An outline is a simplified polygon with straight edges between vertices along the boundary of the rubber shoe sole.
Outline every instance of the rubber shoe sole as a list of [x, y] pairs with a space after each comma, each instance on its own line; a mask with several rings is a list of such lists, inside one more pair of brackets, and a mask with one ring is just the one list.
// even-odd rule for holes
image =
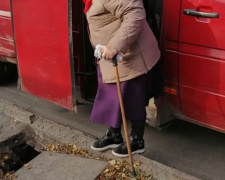
[[[114, 156], [124, 158], [124, 157], [128, 157], [130, 155], [126, 154], [119, 154], [115, 152], [114, 151], [113, 149], [112, 153]], [[138, 149], [140, 150], [133, 151], [132, 154], [140, 154], [145, 152], [145, 149]]]
[[116, 148], [122, 144], [123, 143], [119, 144], [113, 144], [100, 148], [93, 147], [91, 144], [91, 149], [95, 150], [96, 151], [104, 151], [105, 150], [112, 149]]

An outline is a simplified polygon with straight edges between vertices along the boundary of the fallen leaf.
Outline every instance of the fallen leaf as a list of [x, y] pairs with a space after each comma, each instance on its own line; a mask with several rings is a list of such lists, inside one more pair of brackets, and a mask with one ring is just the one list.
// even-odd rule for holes
[[23, 165], [25, 167], [29, 167], [31, 165], [28, 163]]
[[110, 161], [109, 162], [110, 165], [115, 165], [116, 164], [116, 160], [112, 160]]
[[8, 155], [4, 155], [3, 158], [4, 160], [8, 160], [9, 158], [9, 156]]

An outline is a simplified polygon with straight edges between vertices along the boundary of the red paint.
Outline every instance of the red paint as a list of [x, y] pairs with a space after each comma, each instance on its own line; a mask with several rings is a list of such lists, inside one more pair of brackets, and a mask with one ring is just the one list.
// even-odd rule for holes
[[175, 82], [179, 81], [178, 80], [177, 64], [178, 58], [178, 52], [176, 51], [169, 50], [166, 50], [162, 51], [162, 58], [164, 59], [163, 64], [164, 75], [166, 79], [170, 79], [171, 81], [171, 79]]
[[7, 18], [7, 17], [0, 16], [0, 55], [5, 56], [11, 57], [15, 57], [15, 53], [14, 42], [13, 38], [11, 22], [11, 18]]
[[[224, 24], [225, 20], [225, 10], [224, 12], [225, 3], [224, 1], [216, 0], [204, 0], [200, 1], [192, 0], [183, 0], [182, 2], [181, 13], [180, 30], [180, 34], [179, 41], [184, 43], [207, 47], [209, 47], [215, 49], [221, 49], [225, 50], [225, 35], [224, 37], [225, 28]], [[201, 21], [197, 18], [193, 16], [187, 16], [183, 14], [183, 9], [193, 9], [205, 12], [216, 12], [220, 14], [219, 18], [213, 19], [205, 18], [201, 18], [208, 22]]]
[[[191, 84], [191, 86], [195, 87], [193, 86], [199, 85], [204, 86], [215, 89], [225, 91], [225, 61], [215, 59], [202, 56], [197, 56], [190, 54], [179, 53], [179, 74], [180, 84], [192, 83]], [[201, 88], [204, 89], [204, 87]]]
[[69, 27], [68, 17], [68, 1], [54, 0], [12, 0], [15, 40], [17, 51], [17, 57], [22, 85], [22, 89], [30, 93], [48, 100], [68, 109], [73, 109], [73, 98], [71, 74], [69, 42], [69, 32], [68, 25]]
[[182, 111], [184, 114], [198, 123], [200, 123], [210, 127], [214, 129], [218, 129], [221, 131], [225, 132], [225, 92], [207, 88], [201, 87], [193, 87], [193, 85], [186, 86], [182, 85], [180, 87], [180, 97], [181, 101]]
[[10, 15], [10, 7], [9, 0], [1, 0], [0, 5], [0, 56], [15, 57], [15, 52], [13, 36], [12, 30], [11, 19], [12, 18], [7, 15]]
[[179, 46], [178, 42], [179, 38], [179, 25], [180, 1], [174, 0], [164, 0], [164, 4], [162, 22], [162, 32], [161, 45], [162, 43], [161, 52], [162, 64], [164, 73], [165, 85], [166, 89], [167, 88], [175, 89], [176, 93], [176, 95], [167, 93], [165, 93], [165, 97], [169, 102], [172, 106], [179, 110], [180, 110], [179, 97], [177, 91], [178, 93], [178, 50]]
[[178, 41], [179, 25], [179, 21], [180, 5], [180, 1], [178, 0], [164, 0], [163, 16], [162, 20], [163, 32], [163, 37], [165, 38], [163, 41], [163, 45], [166, 41], [164, 40], [177, 41]]
[[10, 0], [0, 0], [0, 10], [6, 11], [10, 11]]
[[219, 13], [219, 18], [214, 19], [204, 18], [200, 18], [192, 16], [187, 16], [181, 13], [180, 30], [179, 43], [180, 41], [179, 54], [179, 77], [180, 99], [182, 113], [193, 120], [204, 124], [209, 127], [218, 128], [224, 132], [225, 132], [225, 82], [225, 35], [224, 37], [225, 28], [224, 24], [225, 20], [225, 2], [217, 0], [205, 0], [201, 1], [191, 0], [182, 0], [181, 12], [185, 9], [195, 9], [204, 12], [215, 12]]
[[[192, 0], [186, 0], [178, 1], [174, 8], [170, 8], [170, 0], [164, 0], [164, 16], [167, 20], [167, 16], [175, 20], [175, 26], [172, 22], [169, 26], [164, 19], [163, 30], [162, 28], [163, 34], [162, 42], [163, 48], [163, 56], [165, 79], [175, 83], [177, 82], [178, 96], [178, 101], [181, 109], [177, 108], [184, 117], [192, 122], [206, 126], [220, 131], [225, 132], [225, 35], [224, 37], [225, 28], [224, 24], [225, 20], [225, 2], [217, 0], [204, 0], [200, 1]], [[211, 13], [215, 12], [219, 13], [219, 18], [207, 18], [184, 15], [183, 13], [184, 9], [193, 9], [198, 11]], [[170, 104], [174, 106], [176, 97], [169, 99]], [[173, 84], [169, 85], [166, 81], [166, 88], [173, 88]], [[180, 18], [179, 23], [177, 23], [177, 18]], [[179, 38], [177, 40], [175, 34], [177, 34]], [[182, 2], [180, 7], [178, 2]], [[178, 10], [179, 8], [179, 13], [174, 13]]]
[[212, 58], [216, 60], [216, 59], [219, 60], [223, 60], [224, 62], [225, 58], [225, 51], [223, 50], [217, 49], [201, 46], [196, 45], [192, 44], [189, 44], [179, 43], [179, 48], [180, 52], [194, 55], [199, 56], [203, 56], [207, 58]]

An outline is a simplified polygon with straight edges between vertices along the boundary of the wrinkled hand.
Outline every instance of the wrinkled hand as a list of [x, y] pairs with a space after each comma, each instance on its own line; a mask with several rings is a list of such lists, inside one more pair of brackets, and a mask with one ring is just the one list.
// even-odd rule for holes
[[102, 58], [106, 59], [107, 60], [112, 60], [115, 55], [118, 54], [118, 51], [113, 47], [110, 45], [105, 45], [107, 46], [103, 46], [102, 51]]

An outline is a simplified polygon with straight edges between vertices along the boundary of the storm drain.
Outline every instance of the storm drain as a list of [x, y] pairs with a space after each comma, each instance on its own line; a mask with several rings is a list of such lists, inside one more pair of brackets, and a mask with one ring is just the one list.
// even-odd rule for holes
[[0, 144], [0, 179], [4, 177], [7, 174], [11, 174], [17, 171], [18, 170], [30, 161], [40, 154], [40, 153], [23, 141], [19, 141], [18, 139], [22, 139], [17, 137], [13, 141], [12, 139], [8, 141], [4, 142], [4, 144]]

